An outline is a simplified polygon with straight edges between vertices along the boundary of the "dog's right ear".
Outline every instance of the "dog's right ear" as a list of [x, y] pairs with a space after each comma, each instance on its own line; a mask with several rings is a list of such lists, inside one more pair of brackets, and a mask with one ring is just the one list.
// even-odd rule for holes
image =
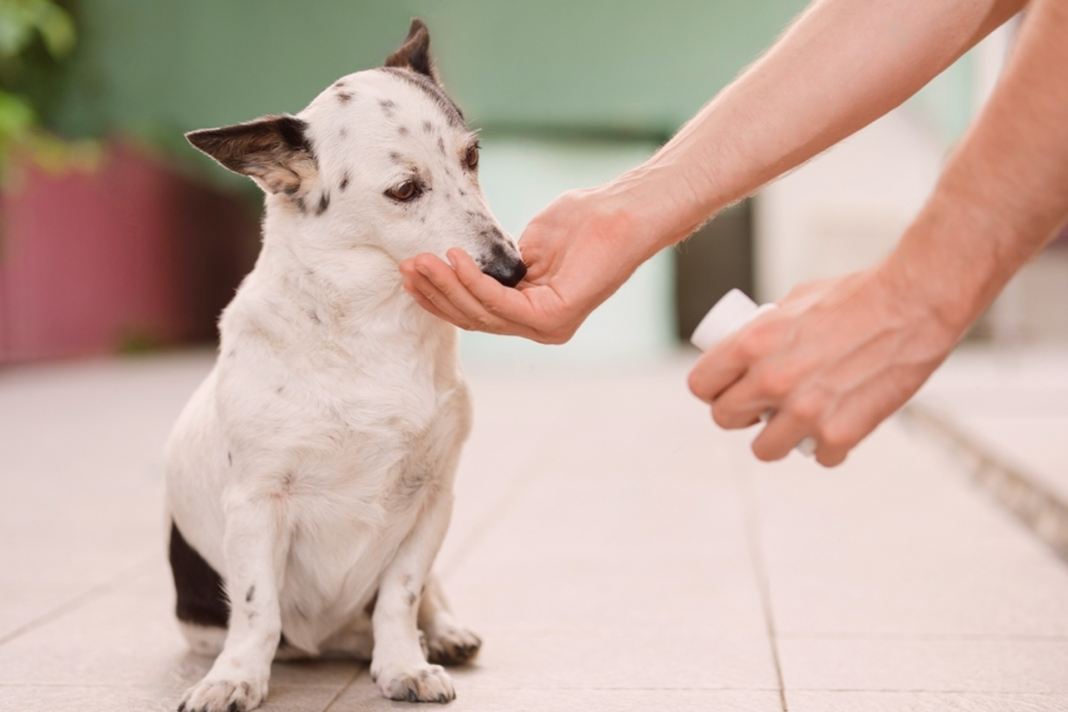
[[300, 190], [302, 183], [313, 176], [317, 168], [314, 152], [306, 134], [307, 124], [299, 118], [287, 115], [265, 117], [249, 122], [225, 127], [193, 131], [184, 135], [192, 145], [231, 171], [250, 177], [267, 192], [294, 195]]

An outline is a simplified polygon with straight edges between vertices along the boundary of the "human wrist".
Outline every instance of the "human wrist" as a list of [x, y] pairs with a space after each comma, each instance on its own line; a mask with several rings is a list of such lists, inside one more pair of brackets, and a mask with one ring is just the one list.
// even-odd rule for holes
[[602, 187], [605, 202], [630, 224], [646, 258], [683, 240], [708, 219], [713, 211], [700, 205], [699, 195], [671, 169], [652, 160], [626, 172]]
[[899, 296], [928, 317], [932, 317], [956, 338], [960, 337], [990, 304], [1014, 270], [998, 258], [985, 234], [992, 227], [968, 224], [969, 210], [936, 194], [906, 231], [893, 253], [879, 267], [881, 274]]

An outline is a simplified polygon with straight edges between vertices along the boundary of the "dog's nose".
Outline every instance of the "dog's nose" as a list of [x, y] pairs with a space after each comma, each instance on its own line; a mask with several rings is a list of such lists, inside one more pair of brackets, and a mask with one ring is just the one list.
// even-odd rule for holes
[[524, 264], [521, 260], [516, 259], [512, 261], [497, 260], [485, 267], [482, 271], [486, 274], [492, 277], [505, 286], [510, 287], [515, 287], [523, 278], [526, 274], [527, 270]]
[[484, 232], [483, 236], [492, 240], [490, 251], [490, 259], [482, 266], [482, 272], [492, 277], [505, 286], [514, 287], [523, 279], [527, 270], [519, 255], [518, 250], [510, 243], [506, 242], [501, 232], [495, 229], [491, 232]]

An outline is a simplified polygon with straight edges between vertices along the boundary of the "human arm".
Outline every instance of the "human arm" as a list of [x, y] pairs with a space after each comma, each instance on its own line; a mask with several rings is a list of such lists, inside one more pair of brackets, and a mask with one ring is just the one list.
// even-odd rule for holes
[[471, 260], [457, 249], [449, 252], [451, 267], [432, 255], [422, 255], [401, 265], [407, 288], [425, 308], [464, 328], [521, 335], [541, 342], [558, 343], [568, 340], [592, 309], [613, 293], [645, 259], [686, 236], [714, 213], [852, 133], [903, 101], [1024, 4], [1023, 0], [820, 0], [808, 8], [765, 55], [716, 97], [647, 162], [602, 186], [564, 194], [532, 221], [519, 242], [529, 274], [517, 289], [508, 289], [480, 273]]
[[1030, 7], [1015, 49], [985, 109], [950, 158], [928, 202], [887, 259], [864, 272], [802, 286], [779, 303], [780, 307], [706, 353], [689, 376], [692, 392], [712, 404], [713, 419], [725, 427], [745, 427], [769, 408], [777, 413], [752, 445], [760, 459], [781, 459], [803, 437], [814, 436], [818, 443], [817, 460], [828, 467], [840, 463], [860, 440], [911, 397], [1016, 271], [1051, 238], [1068, 215], [1068, 89], [1063, 68], [1068, 67], [1068, 5], [1058, 0], [1035, 0]]

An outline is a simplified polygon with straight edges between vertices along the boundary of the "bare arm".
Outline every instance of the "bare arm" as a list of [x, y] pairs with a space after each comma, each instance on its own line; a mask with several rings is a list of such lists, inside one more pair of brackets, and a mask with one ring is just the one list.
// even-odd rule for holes
[[401, 264], [408, 289], [425, 308], [464, 328], [521, 335], [538, 341], [558, 343], [568, 340], [592, 309], [613, 293], [642, 262], [665, 246], [677, 243], [714, 213], [847, 136], [902, 102], [1022, 6], [1025, 0], [817, 0], [770, 50], [726, 88], [647, 163], [600, 187], [564, 194], [531, 222], [520, 241], [529, 275], [517, 290], [506, 289], [478, 271], [471, 259], [459, 251], [449, 252], [452, 268], [429, 254]]
[[768, 407], [778, 413], [752, 446], [761, 459], [782, 458], [803, 436], [815, 436], [820, 445], [816, 456], [824, 465], [838, 465], [861, 439], [906, 401], [948, 354], [969, 324], [985, 309], [1011, 276], [1050, 239], [1068, 215], [1068, 26], [1068, 5], [1061, 0], [1035, 0], [1031, 5], [1016, 48], [985, 110], [952, 156], [929, 201], [888, 259], [864, 272], [803, 286], [781, 302], [780, 308], [705, 354], [689, 378], [693, 393], [712, 403], [713, 417], [724, 427], [745, 427]]
[[1021, 8], [1023, 0], [818, 0], [794, 23], [774, 46], [711, 102], [647, 163], [634, 171], [633, 180], [655, 183], [657, 174], [668, 174], [687, 190], [682, 201], [676, 201], [670, 214], [662, 215], [666, 245], [682, 240], [710, 215], [816, 155], [895, 108]]

